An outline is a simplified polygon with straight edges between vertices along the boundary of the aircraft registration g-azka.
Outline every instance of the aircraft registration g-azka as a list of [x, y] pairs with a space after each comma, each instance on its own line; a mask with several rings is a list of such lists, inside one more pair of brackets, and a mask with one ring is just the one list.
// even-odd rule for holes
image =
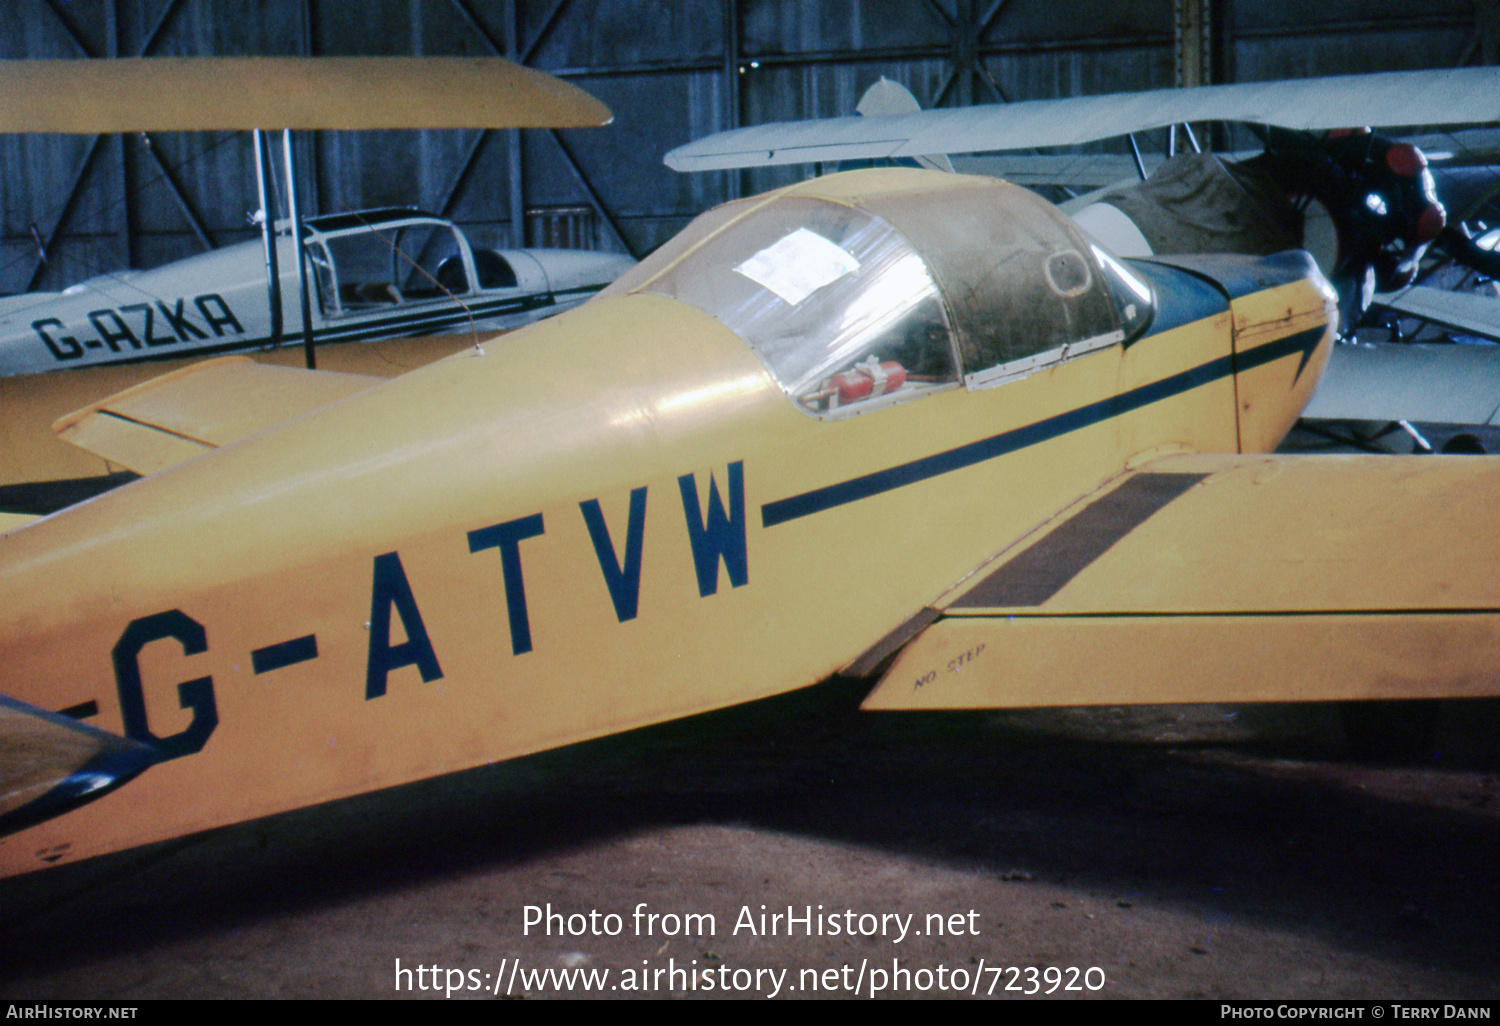
[[[635, 262], [622, 254], [556, 249], [498, 250], [474, 246], [451, 221], [412, 209], [394, 208], [308, 217], [300, 225], [311, 270], [313, 333], [320, 344], [458, 331], [511, 329], [571, 307], [597, 292]], [[146, 271], [125, 271], [96, 276], [59, 292], [25, 294], [0, 298], [0, 377], [144, 359], [201, 355], [276, 345], [288, 340], [267, 302], [266, 263], [261, 242], [248, 240]], [[298, 307], [297, 254], [288, 224], [278, 225], [280, 308], [291, 311]]]
[[[498, 59], [436, 58], [258, 58], [0, 61], [0, 90], [8, 100], [0, 114], [0, 132], [247, 130], [255, 133], [262, 241], [235, 244], [155, 268], [101, 274], [57, 292], [0, 297], [0, 376], [268, 347], [313, 336], [321, 343], [513, 328], [577, 304], [634, 262], [621, 254], [545, 249], [500, 250], [476, 246], [450, 221], [411, 208], [380, 209], [303, 218], [299, 215], [291, 129], [594, 127], [610, 123], [612, 113], [592, 96], [551, 76]], [[264, 213], [275, 204], [267, 127], [284, 129], [288, 219], [271, 224]], [[289, 313], [299, 307], [303, 274], [308, 278], [302, 323]]]
[[885, 168], [835, 174], [715, 208], [581, 307], [385, 382], [228, 359], [149, 383], [79, 411], [63, 431], [147, 476], [0, 536], [0, 690], [13, 698], [0, 730], [47, 753], [12, 776], [0, 873], [18, 873], [784, 693], [840, 673], [871, 678], [866, 709], [1453, 697], [1495, 694], [1500, 663], [1500, 532], [1493, 531], [1500, 467], [1491, 457], [1269, 455], [1312, 394], [1337, 331], [1338, 298], [1306, 253], [1117, 258], [1052, 205], [1016, 185], [933, 170]]
[[[388, 376], [575, 305], [635, 262], [623, 254], [557, 249], [495, 249], [479, 245], [447, 219], [404, 207], [302, 217], [298, 210], [293, 129], [593, 127], [609, 124], [612, 113], [592, 96], [541, 72], [507, 63], [459, 58], [158, 58], [131, 61], [0, 61], [0, 132], [71, 132], [214, 130], [253, 132], [261, 236], [155, 268], [98, 275], [61, 291], [0, 297], [0, 507], [11, 512], [46, 512], [117, 482], [116, 467], [55, 440], [49, 427], [59, 417], [91, 401], [176, 368], [181, 360], [251, 350], [256, 360]], [[268, 127], [282, 127], [286, 218], [270, 223], [263, 212], [277, 206]], [[383, 339], [374, 345], [330, 345]]]

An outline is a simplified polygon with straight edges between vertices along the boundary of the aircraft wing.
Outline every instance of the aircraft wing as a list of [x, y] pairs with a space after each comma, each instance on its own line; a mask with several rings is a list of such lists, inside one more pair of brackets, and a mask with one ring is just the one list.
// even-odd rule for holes
[[61, 813], [100, 796], [131, 779], [159, 758], [154, 748], [97, 729], [70, 718], [0, 695], [0, 834], [10, 833]]
[[994, 557], [928, 609], [928, 626], [905, 647], [864, 703], [870, 710], [1455, 697], [1492, 693], [1500, 670], [1500, 534], [1491, 525], [1500, 494], [1500, 457], [1275, 456], [1171, 456], [1126, 473]]
[[1338, 344], [1331, 351], [1329, 364], [1303, 414], [1307, 419], [1407, 421], [1480, 425], [1500, 423], [1500, 347], [1483, 345], [1423, 344]]
[[182, 130], [590, 127], [608, 124], [613, 118], [607, 107], [583, 91], [548, 74], [499, 58], [429, 57], [286, 57], [202, 58], [156, 57], [88, 60], [0, 60], [0, 132], [96, 133]]
[[1393, 293], [1376, 293], [1373, 305], [1381, 306], [1468, 334], [1500, 342], [1500, 299], [1482, 294], [1442, 290], [1419, 286], [1412, 286]]
[[145, 476], [385, 381], [382, 377], [310, 370], [256, 363], [247, 357], [228, 357], [194, 364], [117, 393], [58, 420], [52, 428], [59, 438]]
[[840, 118], [777, 123], [734, 130], [706, 137], [668, 152], [667, 165], [681, 171], [1002, 150], [1071, 145], [1184, 122], [1236, 121], [1312, 130], [1375, 124], [1392, 126], [1489, 123], [1500, 119], [1500, 67], [1479, 67], [1222, 85], [928, 110], [902, 115]]

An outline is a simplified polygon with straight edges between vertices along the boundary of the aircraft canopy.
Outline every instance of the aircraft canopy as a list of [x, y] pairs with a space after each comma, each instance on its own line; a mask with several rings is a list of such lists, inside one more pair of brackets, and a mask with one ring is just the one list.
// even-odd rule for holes
[[1150, 318], [1151, 290], [1089, 240], [1071, 221], [1028, 192], [999, 182], [888, 168], [852, 176], [856, 182], [884, 186], [853, 195], [818, 195], [817, 181], [783, 191], [771, 200], [738, 201], [708, 212], [610, 291], [644, 291], [674, 298], [705, 310], [743, 337], [802, 410], [820, 418], [955, 386], [986, 387], [1115, 342], [1145, 327]]

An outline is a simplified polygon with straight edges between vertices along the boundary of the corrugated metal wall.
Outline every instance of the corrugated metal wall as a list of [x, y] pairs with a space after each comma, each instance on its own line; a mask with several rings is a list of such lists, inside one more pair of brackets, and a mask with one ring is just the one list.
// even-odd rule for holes
[[[595, 247], [643, 254], [674, 233], [687, 219], [724, 198], [788, 181], [793, 170], [677, 175], [659, 163], [666, 149], [735, 124], [849, 113], [865, 88], [883, 74], [908, 86], [923, 104], [943, 106], [1171, 86], [1177, 4], [1198, 4], [1209, 20], [1214, 80], [1247, 80], [1494, 61], [1497, 0], [1137, 0], [824, 0], [676, 0], [666, 4], [629, 0], [275, 0], [231, 5], [198, 0], [7, 0], [0, 8], [0, 58], [194, 54], [507, 54], [570, 79], [611, 105], [616, 123], [599, 131], [322, 133], [302, 147], [304, 209], [319, 212], [408, 203], [452, 216], [487, 246], [538, 240], [544, 231], [586, 231]], [[256, 205], [249, 138], [241, 134], [199, 133], [150, 137], [0, 137], [0, 293], [62, 286], [99, 272], [153, 265], [250, 235], [246, 214]]]

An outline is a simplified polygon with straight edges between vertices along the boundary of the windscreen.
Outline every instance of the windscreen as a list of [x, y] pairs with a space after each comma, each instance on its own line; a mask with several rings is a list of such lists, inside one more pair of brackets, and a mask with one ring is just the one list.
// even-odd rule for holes
[[[770, 199], [745, 200], [710, 211], [641, 265], [618, 290], [651, 292], [687, 302], [717, 318], [747, 342], [803, 411], [816, 416], [843, 416], [939, 391], [961, 380], [971, 389], [992, 387], [1120, 342], [1149, 324], [1153, 299], [1149, 289], [1093, 243], [1070, 219], [1031, 192], [994, 180], [920, 172], [898, 179], [853, 177], [876, 172], [856, 172], [829, 187], [831, 199], [789, 194]], [[876, 184], [865, 194], [856, 188], [867, 181]]]
[[469, 283], [455, 229], [450, 224], [418, 223], [396, 227], [386, 226], [324, 237], [325, 254], [317, 262], [324, 312], [350, 311], [444, 297], [469, 291]]
[[852, 205], [790, 196], [755, 210], [646, 285], [643, 290], [679, 299], [712, 314], [744, 339], [798, 404], [813, 415], [838, 414], [911, 398], [958, 381], [946, 313], [933, 277], [912, 245], [886, 221]]
[[1120, 311], [1088, 238], [1054, 207], [1027, 191], [994, 180], [961, 187], [911, 191], [869, 200], [870, 208], [891, 220], [921, 250], [946, 300], [966, 381], [972, 388], [999, 383], [1122, 339]]

